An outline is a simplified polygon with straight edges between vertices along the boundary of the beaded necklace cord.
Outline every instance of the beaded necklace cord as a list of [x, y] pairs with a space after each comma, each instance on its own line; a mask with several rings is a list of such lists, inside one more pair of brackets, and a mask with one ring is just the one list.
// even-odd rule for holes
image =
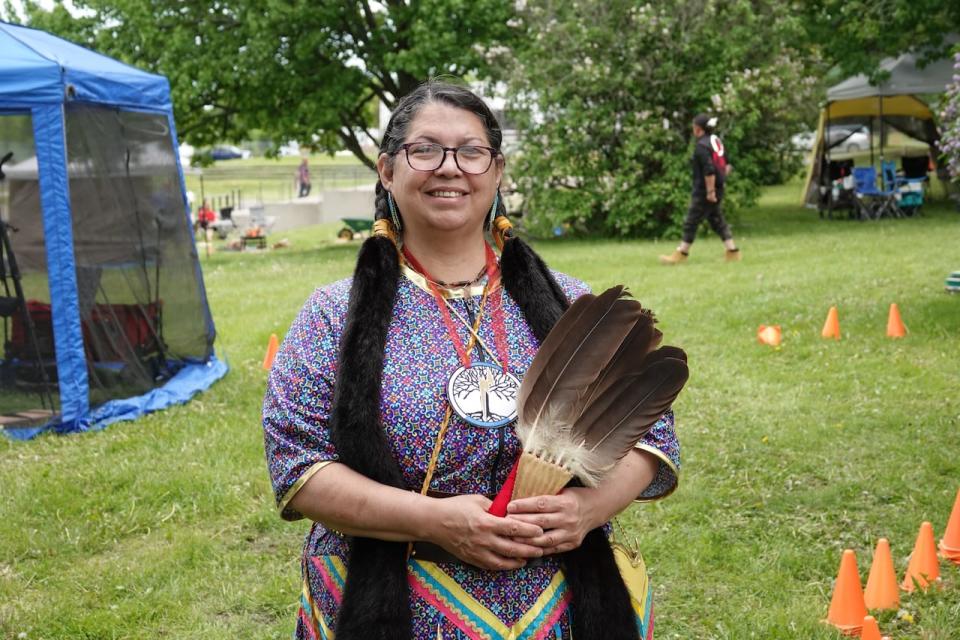
[[[469, 367], [470, 361], [469, 355], [479, 338], [479, 329], [483, 312], [490, 294], [490, 290], [494, 279], [491, 272], [489, 254], [485, 271], [489, 277], [483, 291], [480, 304], [472, 327], [468, 326], [471, 336], [465, 349], [450, 317], [450, 312], [441, 293], [432, 279], [409, 251], [404, 248], [403, 256], [413, 269], [425, 277], [443, 316], [449, 332], [462, 362]], [[421, 488], [420, 494], [425, 495], [429, 489], [432, 478], [435, 473], [439, 455], [453, 412], [452, 406], [448, 403], [431, 455]], [[412, 541], [408, 546], [408, 557], [412, 550]], [[488, 253], [492, 254], [492, 250], [487, 246]]]

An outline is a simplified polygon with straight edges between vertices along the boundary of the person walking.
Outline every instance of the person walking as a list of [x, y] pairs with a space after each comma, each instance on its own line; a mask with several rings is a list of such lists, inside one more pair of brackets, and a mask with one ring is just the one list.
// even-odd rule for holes
[[725, 249], [725, 260], [729, 262], [740, 261], [741, 254], [733, 239], [732, 233], [724, 218], [721, 207], [726, 179], [732, 168], [727, 159], [722, 141], [714, 132], [718, 119], [702, 112], [693, 119], [692, 128], [695, 139], [694, 151], [691, 163], [692, 169], [692, 193], [691, 204], [683, 224], [681, 243], [671, 255], [660, 255], [660, 263], [668, 265], [677, 265], [687, 260], [700, 223], [706, 218], [711, 227], [722, 239]]
[[298, 168], [297, 175], [299, 187], [298, 197], [302, 198], [308, 196], [311, 190], [311, 185], [310, 172], [307, 158], [303, 158]]

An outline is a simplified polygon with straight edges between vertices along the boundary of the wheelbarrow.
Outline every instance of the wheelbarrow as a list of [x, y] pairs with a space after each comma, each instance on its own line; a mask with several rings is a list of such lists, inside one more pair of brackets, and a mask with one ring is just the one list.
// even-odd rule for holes
[[367, 218], [341, 218], [341, 222], [345, 225], [337, 234], [338, 238], [346, 240], [351, 240], [355, 238], [371, 231], [373, 224], [373, 219]]

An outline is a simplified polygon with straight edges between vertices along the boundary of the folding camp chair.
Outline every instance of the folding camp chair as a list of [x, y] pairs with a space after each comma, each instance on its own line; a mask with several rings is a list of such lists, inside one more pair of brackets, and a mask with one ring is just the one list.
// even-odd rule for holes
[[902, 195], [899, 188], [899, 179], [896, 172], [896, 165], [894, 161], [887, 161], [885, 160], [881, 162], [881, 181], [885, 192], [892, 194], [891, 203], [889, 210], [890, 214], [894, 217], [904, 217], [904, 212], [901, 207], [901, 203]]
[[925, 199], [925, 192], [928, 182], [927, 176], [929, 159], [927, 156], [919, 156], [911, 157], [907, 156], [902, 158], [902, 175], [896, 175], [897, 188], [900, 196], [900, 207], [905, 215], [910, 216], [919, 214]]
[[855, 184], [855, 204], [861, 220], [878, 219], [885, 215], [896, 216], [894, 210], [896, 206], [894, 190], [878, 189], [875, 166], [868, 167], [855, 167], [853, 171]]

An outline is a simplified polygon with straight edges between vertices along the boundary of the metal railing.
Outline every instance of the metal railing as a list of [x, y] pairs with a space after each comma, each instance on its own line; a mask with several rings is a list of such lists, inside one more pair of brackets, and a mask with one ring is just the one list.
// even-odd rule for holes
[[[254, 204], [289, 201], [297, 199], [300, 190], [295, 166], [283, 165], [275, 167], [218, 166], [188, 172], [186, 176], [187, 188], [193, 192], [197, 207], [205, 198], [215, 211], [225, 207], [241, 208]], [[311, 167], [311, 196], [315, 196], [326, 190], [337, 189], [355, 189], [368, 188], [375, 184], [376, 173], [364, 166], [321, 166]]]

